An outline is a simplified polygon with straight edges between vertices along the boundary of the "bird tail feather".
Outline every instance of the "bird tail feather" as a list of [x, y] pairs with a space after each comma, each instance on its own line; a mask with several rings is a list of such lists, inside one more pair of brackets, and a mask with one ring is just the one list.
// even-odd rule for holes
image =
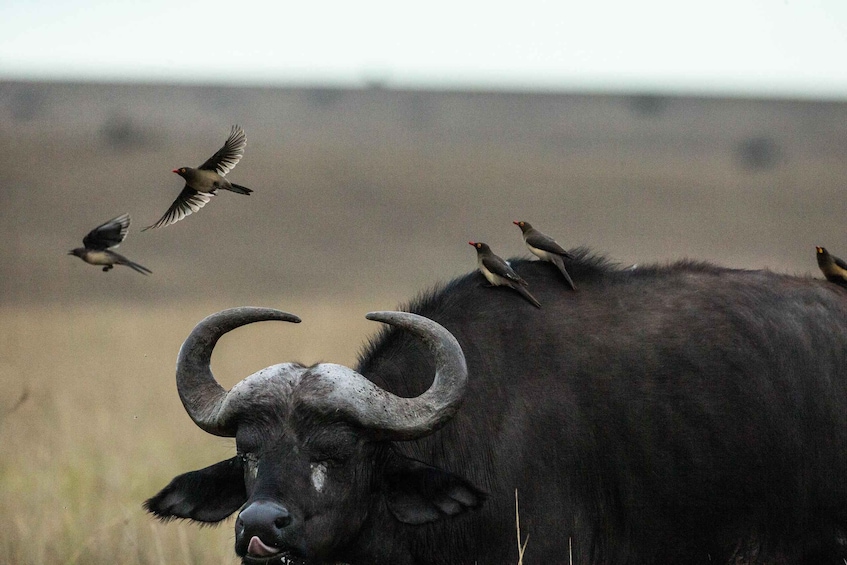
[[572, 290], [576, 290], [575, 284], [566, 269], [562, 257], [556, 256], [553, 262], [558, 268], [568, 284]]
[[122, 256], [121, 256], [117, 262], [117, 264], [123, 265], [127, 266], [140, 273], [145, 275], [152, 274], [152, 271], [147, 268], [128, 259]]
[[541, 308], [540, 302], [525, 288], [521, 286], [516, 286], [512, 288], [514, 288], [525, 298], [536, 307]]
[[152, 271], [141, 265], [133, 262], [128, 262], [127, 265], [128, 266], [134, 270], [142, 274], [147, 275], [152, 274]]
[[232, 183], [231, 182], [230, 187], [224, 187], [231, 191], [240, 194], [248, 195], [254, 191], [244, 186]]

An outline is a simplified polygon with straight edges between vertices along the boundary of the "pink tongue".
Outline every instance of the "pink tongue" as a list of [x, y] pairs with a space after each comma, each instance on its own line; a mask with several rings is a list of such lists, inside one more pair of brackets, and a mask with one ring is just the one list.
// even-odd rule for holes
[[255, 556], [264, 557], [274, 555], [280, 552], [281, 550], [267, 545], [257, 536], [253, 536], [250, 541], [247, 549], [247, 553]]

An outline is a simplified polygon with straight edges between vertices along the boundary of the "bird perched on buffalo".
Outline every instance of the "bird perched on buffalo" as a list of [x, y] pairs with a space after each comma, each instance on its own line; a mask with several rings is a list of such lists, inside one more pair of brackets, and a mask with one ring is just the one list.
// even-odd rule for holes
[[126, 213], [108, 221], [95, 228], [86, 235], [83, 240], [84, 247], [74, 249], [68, 252], [69, 255], [74, 255], [86, 262], [93, 265], [103, 266], [103, 271], [107, 272], [117, 265], [125, 265], [142, 274], [147, 275], [153, 272], [138, 264], [111, 250], [120, 245], [126, 237], [130, 223], [130, 216]]
[[216, 194], [217, 190], [222, 189], [249, 196], [252, 190], [243, 186], [232, 183], [224, 177], [227, 173], [231, 171], [242, 158], [246, 144], [246, 136], [241, 126], [235, 125], [222, 148], [216, 152], [213, 156], [197, 168], [181, 167], [172, 171], [185, 179], [185, 186], [168, 210], [155, 224], [148, 226], [144, 230], [166, 226], [177, 222], [193, 212], [197, 212], [201, 208]]
[[563, 248], [552, 238], [532, 227], [532, 225], [524, 221], [513, 221], [521, 230], [526, 245], [531, 252], [540, 259], [554, 264], [559, 270], [572, 290], [577, 290], [572, 279], [566, 269], [564, 263], [564, 258], [572, 260], [573, 256]]
[[505, 286], [515, 290], [531, 303], [538, 308], [542, 307], [538, 300], [525, 288], [529, 284], [516, 273], [506, 261], [492, 252], [490, 248], [486, 243], [469, 241], [469, 244], [475, 247], [477, 253], [478, 265], [479, 270], [492, 286]]
[[820, 269], [825, 276], [827, 280], [833, 282], [842, 286], [847, 287], [847, 263], [841, 259], [831, 254], [823, 247], [816, 246], [817, 256], [817, 262]]

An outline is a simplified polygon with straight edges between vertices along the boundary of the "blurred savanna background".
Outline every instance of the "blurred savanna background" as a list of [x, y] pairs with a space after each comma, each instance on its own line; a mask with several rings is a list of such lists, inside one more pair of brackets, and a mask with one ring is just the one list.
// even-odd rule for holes
[[[174, 366], [179, 345], [198, 320], [219, 309], [242, 305], [272, 306], [298, 314], [303, 324], [257, 324], [227, 335], [216, 350], [212, 368], [225, 387], [267, 365], [283, 361], [355, 363], [360, 348], [378, 327], [363, 318], [367, 311], [400, 307], [420, 292], [476, 267], [469, 239], [485, 241], [503, 257], [528, 256], [513, 220], [528, 220], [567, 247], [585, 246], [625, 266], [688, 259], [816, 277], [815, 244], [847, 257], [844, 192], [847, 167], [847, 80], [833, 67], [832, 89], [821, 88], [819, 77], [798, 78], [794, 90], [772, 80], [755, 89], [743, 73], [736, 77], [744, 89], [653, 82], [525, 84], [506, 81], [405, 82], [371, 64], [353, 80], [310, 80], [288, 85], [281, 70], [270, 80], [219, 80], [208, 74], [186, 80], [164, 72], [135, 76], [130, 67], [116, 73], [20, 71], [14, 36], [0, 41], [0, 353], [0, 513], [0, 563], [235, 563], [231, 520], [216, 528], [157, 523], [144, 514], [140, 504], [175, 476], [233, 455], [233, 441], [203, 434], [185, 414], [175, 391]], [[184, 184], [171, 169], [199, 165], [221, 146], [233, 124], [244, 126], [248, 143], [245, 156], [228, 178], [255, 191], [250, 197], [220, 193], [203, 210], [170, 227], [140, 233], [166, 210]], [[121, 266], [107, 273], [67, 255], [93, 227], [126, 211], [133, 216], [129, 236], [118, 251], [154, 271], [148, 278]], [[843, 40], [828, 57], [845, 55]], [[825, 15], [843, 23], [841, 8]], [[63, 45], [51, 46], [61, 63]]]

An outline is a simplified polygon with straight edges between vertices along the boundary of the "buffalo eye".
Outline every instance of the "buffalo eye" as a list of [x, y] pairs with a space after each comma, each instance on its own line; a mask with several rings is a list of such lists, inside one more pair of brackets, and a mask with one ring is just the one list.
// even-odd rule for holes
[[344, 465], [353, 457], [356, 452], [358, 443], [356, 437], [343, 428], [330, 430], [330, 433], [325, 433], [311, 439], [308, 443], [308, 448], [310, 455], [310, 461], [314, 463], [321, 463], [325, 464], [329, 467], [336, 467]]
[[343, 454], [335, 453], [331, 454], [317, 453], [311, 459], [311, 463], [313, 466], [317, 464], [323, 465], [328, 468], [333, 468], [342, 466], [349, 460], [350, 456], [347, 454]]
[[237, 455], [241, 461], [245, 464], [255, 463], [258, 461], [258, 457], [255, 453], [249, 452], [239, 452]]
[[235, 444], [237, 455], [245, 464], [250, 459], [257, 460], [262, 445], [261, 437], [257, 434], [248, 429], [247, 431], [239, 430]]

